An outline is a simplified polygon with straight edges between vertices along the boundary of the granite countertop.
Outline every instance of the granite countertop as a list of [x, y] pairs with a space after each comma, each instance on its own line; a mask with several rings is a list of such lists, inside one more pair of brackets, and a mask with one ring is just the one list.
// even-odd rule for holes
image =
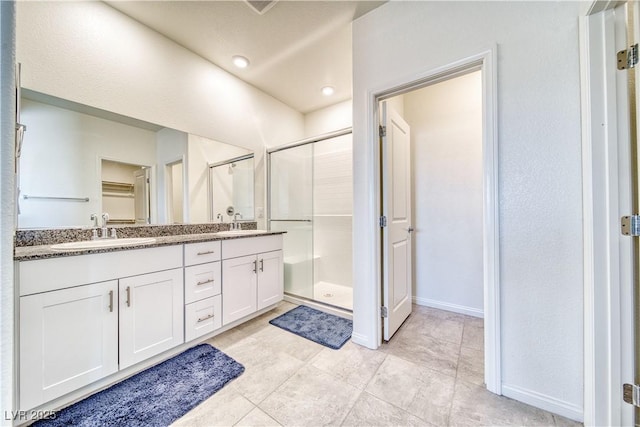
[[239, 235], [221, 235], [217, 233], [205, 233], [162, 236], [155, 237], [155, 242], [146, 244], [122, 246], [117, 246], [89, 249], [65, 250], [55, 250], [51, 249], [51, 245], [23, 246], [14, 248], [14, 261], [22, 261], [71, 256], [112, 252], [126, 250], [139, 249], [198, 242], [221, 240], [238, 239], [261, 236], [283, 234], [283, 231], [256, 231], [256, 233], [250, 233]]

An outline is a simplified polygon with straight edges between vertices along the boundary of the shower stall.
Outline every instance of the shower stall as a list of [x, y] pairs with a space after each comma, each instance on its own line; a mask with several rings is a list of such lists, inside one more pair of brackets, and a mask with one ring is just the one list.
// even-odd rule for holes
[[351, 128], [268, 150], [268, 223], [271, 230], [284, 231], [284, 267], [285, 293], [292, 297], [314, 301], [348, 310], [352, 309], [352, 141]]

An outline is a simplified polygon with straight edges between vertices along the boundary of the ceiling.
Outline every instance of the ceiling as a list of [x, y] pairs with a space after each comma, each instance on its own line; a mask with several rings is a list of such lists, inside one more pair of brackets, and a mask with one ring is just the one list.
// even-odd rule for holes
[[[307, 0], [291, 1], [276, 1], [264, 14], [259, 14], [246, 1], [106, 1], [109, 5], [147, 26], [304, 114], [351, 98], [352, 84], [351, 21], [381, 5], [385, 1], [311, 1]], [[249, 67], [241, 70], [232, 64], [233, 55], [243, 55], [251, 61]], [[334, 87], [335, 92], [331, 97], [322, 95], [321, 88], [328, 85]]]

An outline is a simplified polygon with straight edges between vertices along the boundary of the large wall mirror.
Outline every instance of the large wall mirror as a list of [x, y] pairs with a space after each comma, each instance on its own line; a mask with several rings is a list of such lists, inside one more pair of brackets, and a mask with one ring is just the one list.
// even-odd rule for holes
[[211, 191], [210, 166], [242, 158], [233, 169], [236, 176], [227, 190], [232, 204], [236, 204], [244, 220], [254, 219], [254, 191], [253, 154], [246, 149], [89, 107], [66, 100], [23, 89], [20, 110], [21, 123], [26, 127], [19, 163], [18, 228], [46, 228], [88, 226], [92, 224], [91, 213], [109, 212], [110, 224], [147, 224], [200, 223], [217, 219], [211, 214], [218, 209]]

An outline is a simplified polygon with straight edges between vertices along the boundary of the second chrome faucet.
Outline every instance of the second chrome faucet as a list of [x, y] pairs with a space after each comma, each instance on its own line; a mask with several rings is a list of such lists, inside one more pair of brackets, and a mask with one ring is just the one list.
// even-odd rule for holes
[[[117, 238], [116, 231], [113, 227], [109, 236], [109, 231], [107, 225], [109, 218], [109, 214], [105, 212], [101, 214], [102, 222], [102, 226], [99, 228], [98, 223], [98, 216], [96, 213], [92, 213], [90, 218], [93, 222], [92, 240], [102, 239], [113, 238]], [[100, 234], [97, 230], [100, 229]]]

